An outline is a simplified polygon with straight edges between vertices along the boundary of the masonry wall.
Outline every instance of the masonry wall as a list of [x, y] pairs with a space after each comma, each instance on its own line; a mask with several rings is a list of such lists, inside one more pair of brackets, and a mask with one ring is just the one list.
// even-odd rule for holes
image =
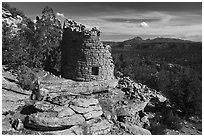
[[66, 78], [82, 81], [104, 80], [107, 80], [114, 79], [114, 66], [112, 58], [110, 51], [110, 47], [108, 46], [103, 45], [99, 38], [100, 36], [96, 30], [86, 32], [73, 30], [72, 28], [66, 27], [68, 28], [64, 28], [63, 38], [62, 49], [62, 76]]

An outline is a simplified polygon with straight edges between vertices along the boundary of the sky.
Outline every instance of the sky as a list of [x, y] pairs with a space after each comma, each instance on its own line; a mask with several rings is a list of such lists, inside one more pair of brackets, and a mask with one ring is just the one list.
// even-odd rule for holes
[[9, 2], [11, 7], [15, 7], [20, 10], [24, 12], [24, 14], [31, 18], [33, 21], [37, 15], [40, 16], [42, 11], [45, 6], [48, 6], [52, 8], [56, 14], [56, 17], [61, 20], [62, 25], [66, 18], [72, 19], [78, 22], [92, 27], [97, 26], [101, 31], [101, 40], [110, 41], [121, 41], [133, 38], [138, 36], [144, 39], [152, 39], [158, 37], [178, 38], [187, 40], [198, 41], [202, 41], [202, 2], [101, 2], [47, 2]]

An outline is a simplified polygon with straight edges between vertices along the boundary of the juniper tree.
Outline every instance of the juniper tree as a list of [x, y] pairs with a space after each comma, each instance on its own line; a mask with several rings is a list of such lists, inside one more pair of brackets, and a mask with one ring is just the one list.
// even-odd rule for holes
[[39, 54], [37, 55], [41, 55], [40, 58], [42, 64], [41, 64], [44, 69], [49, 70], [54, 68], [57, 62], [57, 58], [60, 63], [58, 55], [60, 51], [59, 49], [60, 45], [62, 30], [60, 21], [57, 19], [52, 8], [51, 8], [47, 6], [43, 9], [42, 14], [42, 16], [38, 18], [38, 20], [36, 24], [36, 29], [35, 38], [37, 41]]

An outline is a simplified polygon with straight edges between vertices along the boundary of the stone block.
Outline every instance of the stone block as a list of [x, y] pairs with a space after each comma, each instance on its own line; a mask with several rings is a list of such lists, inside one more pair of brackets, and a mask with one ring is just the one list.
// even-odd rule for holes
[[85, 108], [86, 107], [82, 107], [71, 105], [70, 104], [70, 108], [74, 110], [76, 112], [82, 114], [87, 113], [91, 111], [97, 111], [102, 110], [101, 106], [98, 104], [99, 105], [89, 106]]
[[73, 105], [83, 107], [87, 107], [91, 105], [94, 105], [99, 103], [98, 100], [99, 99], [91, 98], [87, 99], [83, 98], [79, 98], [75, 99], [72, 101]]
[[51, 104], [48, 102], [42, 101], [38, 101], [40, 102], [37, 102], [34, 104], [35, 108], [44, 112], [45, 111], [53, 110], [53, 107], [56, 105]]
[[103, 120], [99, 122], [92, 125], [89, 130], [91, 130], [89, 132], [93, 134], [91, 135], [95, 135], [106, 134], [110, 131], [112, 124], [110, 124], [107, 120]]
[[63, 110], [58, 113], [58, 117], [62, 117], [71, 116], [75, 114], [75, 113], [72, 109], [68, 107], [64, 107]]
[[62, 111], [64, 107], [63, 106], [55, 105], [53, 108], [53, 110], [58, 112]]
[[100, 117], [103, 113], [103, 111], [91, 111], [85, 114], [82, 115], [84, 116], [86, 120], [93, 118], [95, 118]]
[[128, 102], [128, 104], [126, 105], [124, 105], [116, 109], [116, 112], [117, 116], [129, 116], [133, 115], [137, 112], [141, 111], [142, 109], [143, 111], [146, 106], [148, 102], [145, 102], [139, 101], [137, 102], [132, 103], [134, 102]]
[[63, 130], [52, 131], [46, 132], [44, 133], [55, 135], [83, 135], [83, 130], [80, 126], [76, 125], [74, 126], [73, 126], [70, 128]]
[[65, 117], [59, 118], [56, 116], [49, 116], [49, 114], [47, 113], [36, 113], [38, 114], [33, 114], [29, 116], [27, 123], [27, 125], [32, 124], [30, 125], [35, 125], [40, 127], [41, 126], [50, 128], [66, 126], [76, 125], [84, 122], [85, 120], [83, 116], [79, 114], [75, 114], [69, 117]]

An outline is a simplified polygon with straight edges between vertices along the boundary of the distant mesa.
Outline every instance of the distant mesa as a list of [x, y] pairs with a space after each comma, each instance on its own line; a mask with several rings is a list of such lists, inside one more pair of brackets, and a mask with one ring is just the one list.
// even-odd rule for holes
[[153, 43], [164, 42], [164, 43], [168, 42], [183, 43], [187, 42], [191, 42], [193, 41], [179, 39], [171, 38], [162, 38], [148, 39], [144, 40], [140, 37], [136, 37], [128, 40], [123, 41], [123, 43], [127, 44], [142, 43]]

